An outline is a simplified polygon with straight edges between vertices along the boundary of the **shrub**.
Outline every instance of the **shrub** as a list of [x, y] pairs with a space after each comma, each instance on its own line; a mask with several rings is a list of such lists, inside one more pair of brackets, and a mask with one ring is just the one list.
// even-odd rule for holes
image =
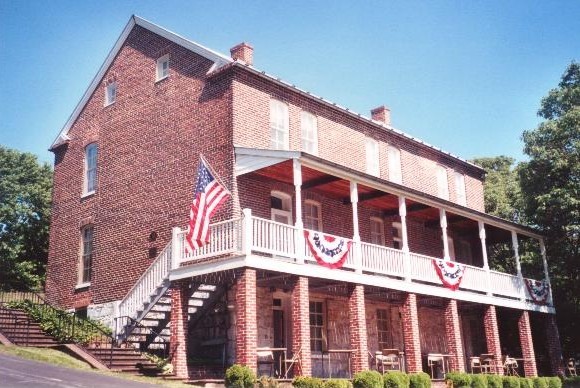
[[323, 388], [323, 382], [321, 379], [312, 377], [302, 376], [298, 376], [293, 380], [292, 384], [294, 387], [301, 388]]
[[548, 388], [562, 388], [562, 382], [559, 377], [546, 377]]
[[520, 388], [520, 382], [518, 377], [512, 376], [504, 376], [503, 379], [503, 388]]
[[534, 386], [533, 379], [531, 378], [521, 377], [520, 380], [520, 388], [534, 388]]
[[330, 380], [326, 380], [323, 384], [323, 388], [350, 388], [353, 386], [352, 385], [349, 380], [345, 379], [328, 379]]
[[408, 375], [402, 372], [396, 371], [391, 371], [383, 376], [384, 384], [384, 388], [409, 388], [410, 384], [410, 379]]
[[470, 388], [471, 386], [471, 375], [467, 374], [468, 373], [452, 372], [447, 372], [444, 380], [449, 381], [449, 379], [452, 383], [454, 388]]
[[382, 376], [379, 372], [367, 370], [368, 371], [363, 371], [358, 373], [354, 375], [352, 383], [354, 388], [383, 388], [383, 380]]
[[577, 377], [569, 377], [564, 379], [563, 383], [563, 387], [566, 388], [580, 388], [580, 376], [575, 376]]
[[503, 386], [503, 379], [501, 376], [497, 375], [487, 375], [487, 378], [488, 388], [502, 388]]
[[533, 384], [534, 388], [548, 388], [548, 384], [545, 377], [535, 377], [537, 378], [533, 378]]
[[419, 373], [409, 375], [410, 384], [410, 388], [430, 388], [431, 386], [431, 381], [430, 377], [427, 373], [423, 372], [419, 372]]
[[225, 377], [225, 386], [228, 388], [253, 388], [256, 381], [256, 377], [253, 371], [249, 367], [237, 364], [235, 364], [226, 370]]
[[268, 376], [262, 376], [258, 379], [257, 384], [259, 388], [276, 388], [279, 386], [278, 382], [275, 378]]
[[472, 374], [470, 375], [471, 379], [471, 388], [488, 388], [488, 382], [487, 375], [483, 374]]

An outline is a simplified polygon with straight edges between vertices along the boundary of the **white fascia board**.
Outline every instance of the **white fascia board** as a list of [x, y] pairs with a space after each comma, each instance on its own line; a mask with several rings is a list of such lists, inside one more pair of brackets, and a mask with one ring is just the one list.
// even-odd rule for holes
[[49, 149], [52, 150], [62, 144], [70, 140], [68, 136], [68, 132], [84, 108], [89, 99], [96, 89], [104, 75], [117, 55], [135, 25], [138, 25], [191, 51], [210, 60], [219, 67], [232, 62], [232, 60], [224, 55], [216, 52], [197, 43], [186, 39], [174, 33], [144, 19], [134, 15], [130, 19], [95, 76], [79, 102]]

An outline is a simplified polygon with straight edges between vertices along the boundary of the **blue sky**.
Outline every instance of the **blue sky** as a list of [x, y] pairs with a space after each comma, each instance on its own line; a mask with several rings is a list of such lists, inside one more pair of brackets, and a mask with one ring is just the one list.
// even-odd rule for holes
[[400, 130], [463, 158], [504, 154], [523, 160], [521, 137], [522, 130], [535, 128], [539, 120], [536, 114], [541, 98], [557, 84], [566, 67], [573, 59], [580, 60], [580, 1], [261, 1], [156, 1], [0, 0], [0, 72], [3, 76], [0, 91], [0, 144], [37, 154], [41, 160], [52, 163], [53, 157], [47, 149], [65, 123], [131, 15], [135, 14], [220, 52], [229, 54], [229, 48], [244, 40], [255, 46], [254, 66], [366, 116], [373, 107], [385, 104], [391, 107], [393, 125]]

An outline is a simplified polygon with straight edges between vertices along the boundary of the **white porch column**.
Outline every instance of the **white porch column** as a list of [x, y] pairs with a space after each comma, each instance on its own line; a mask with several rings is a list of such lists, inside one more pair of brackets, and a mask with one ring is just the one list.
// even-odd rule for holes
[[543, 239], [539, 239], [539, 242], [541, 254], [543, 262], [544, 274], [545, 280], [548, 286], [550, 291], [548, 299], [548, 304], [553, 305], [552, 293], [551, 284], [549, 276], [549, 273], [547, 260], [545, 244]]
[[490, 270], [488, 260], [486, 242], [486, 233], [484, 224], [482, 221], [478, 221], [479, 235], [481, 243], [483, 263], [483, 268], [486, 272], [487, 284], [487, 295], [492, 295], [491, 281], [490, 274]]
[[301, 164], [298, 159], [293, 159], [293, 181], [295, 188], [295, 226], [296, 229], [295, 238], [296, 263], [304, 264], [305, 245], [304, 234], [304, 227], [302, 217], [302, 208], [301, 187], [302, 183]]
[[353, 220], [353, 250], [352, 254], [354, 255], [355, 269], [356, 273], [362, 273], [362, 258], [361, 241], [359, 229], [358, 206], [358, 191], [356, 182], [350, 181], [350, 197], [352, 206]]
[[172, 227], [171, 254], [171, 269], [175, 269], [179, 268], [181, 257], [182, 252], [180, 249], [181, 244], [179, 242], [179, 235], [180, 231], [181, 231], [179, 227]]
[[401, 224], [401, 234], [402, 250], [404, 254], [404, 263], [405, 281], [411, 281], [411, 272], [410, 251], [408, 243], [408, 237], [406, 219], [406, 213], [407, 215], [405, 197], [401, 196], [398, 197], [399, 205], [399, 213]]
[[440, 209], [440, 225], [442, 230], [443, 248], [444, 260], [449, 261], [450, 259], [449, 246], [448, 242], [447, 227], [447, 221], [446, 212], [444, 209]]
[[512, 242], [516, 264], [517, 275], [520, 281], [521, 292], [521, 296], [520, 299], [523, 300], [525, 299], [525, 286], [522, 273], [519, 252], [519, 245], [518, 241], [517, 234], [515, 231], [511, 231]]

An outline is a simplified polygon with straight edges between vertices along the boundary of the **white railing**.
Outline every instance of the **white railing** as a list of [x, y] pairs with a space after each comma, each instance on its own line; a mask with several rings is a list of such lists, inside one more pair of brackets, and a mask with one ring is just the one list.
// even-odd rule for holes
[[[341, 237], [325, 233], [323, 235], [327, 236], [345, 240], [345, 242], [352, 242], [350, 250], [348, 251], [346, 259], [343, 265], [343, 268], [353, 269], [356, 268], [355, 258], [353, 253], [355, 250], [355, 244], [352, 240]], [[317, 263], [316, 259], [312, 253], [309, 247], [307, 242], [305, 240], [304, 245], [304, 258], [306, 262]], [[307, 230], [313, 234], [314, 230]]]
[[176, 244], [177, 250], [176, 265], [183, 263], [202, 259], [212, 257], [229, 254], [241, 251], [242, 236], [241, 219], [234, 219], [211, 224], [209, 230], [210, 242], [197, 249], [192, 253], [188, 252], [185, 247], [185, 240], [186, 230], [180, 231], [177, 235], [177, 240]]
[[490, 288], [492, 293], [498, 295], [503, 295], [503, 296], [519, 298], [522, 296], [522, 287], [520, 279], [516, 276], [508, 274], [495, 271], [490, 271]]
[[295, 243], [296, 239], [296, 228], [293, 226], [273, 221], [255, 217], [252, 217], [252, 250], [257, 252], [275, 255], [277, 256], [294, 258], [296, 255]]
[[118, 315], [120, 317], [128, 316], [134, 319], [138, 311], [142, 309], [144, 305], [154, 293], [157, 288], [161, 286], [168, 277], [169, 271], [171, 267], [172, 251], [170, 242], [161, 252], [155, 260], [142, 275], [125, 297], [119, 304]]
[[433, 258], [428, 256], [422, 255], [415, 253], [410, 253], [411, 271], [411, 279], [416, 280], [433, 283], [442, 284], [435, 270], [433, 262]]
[[403, 277], [405, 274], [405, 270], [404, 266], [405, 262], [405, 256], [404, 252], [400, 250], [372, 244], [366, 243], [361, 243], [362, 263], [362, 270], [366, 271], [395, 276]]
[[489, 290], [488, 278], [486, 270], [482, 268], [469, 265], [466, 265], [466, 269], [460, 285], [460, 289], [472, 290], [474, 291], [485, 292]]

